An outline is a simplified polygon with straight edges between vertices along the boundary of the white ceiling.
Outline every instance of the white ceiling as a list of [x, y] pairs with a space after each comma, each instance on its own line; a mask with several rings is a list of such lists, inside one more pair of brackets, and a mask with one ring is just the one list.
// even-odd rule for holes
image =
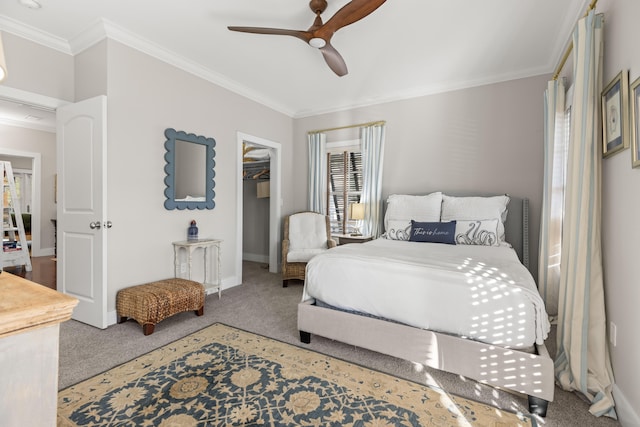
[[[585, 11], [590, 0], [389, 0], [369, 16], [338, 31], [331, 42], [345, 59], [350, 74], [337, 77], [326, 65], [320, 53], [294, 37], [238, 33], [227, 30], [228, 25], [269, 27], [305, 30], [312, 24], [314, 16], [305, 0], [38, 0], [42, 7], [36, 10], [21, 5], [21, 0], [1, 0], [0, 5], [0, 29], [40, 43], [69, 54], [76, 54], [107, 36], [150, 54], [293, 117], [300, 117], [553, 72], [565, 50], [576, 22]], [[325, 22], [348, 0], [329, 0], [329, 6], [322, 16]], [[7, 65], [10, 76], [11, 61]]]

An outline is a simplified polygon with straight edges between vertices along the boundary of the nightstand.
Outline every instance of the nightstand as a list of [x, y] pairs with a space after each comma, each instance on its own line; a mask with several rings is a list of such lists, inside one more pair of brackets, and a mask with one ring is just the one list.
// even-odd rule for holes
[[362, 243], [367, 242], [373, 240], [373, 236], [353, 236], [349, 234], [341, 234], [337, 235], [334, 235], [331, 237], [338, 240], [338, 245], [341, 245], [351, 243]]

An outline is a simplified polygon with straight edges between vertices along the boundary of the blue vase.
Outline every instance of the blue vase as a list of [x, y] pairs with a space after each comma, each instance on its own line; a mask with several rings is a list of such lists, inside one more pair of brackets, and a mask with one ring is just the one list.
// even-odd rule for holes
[[188, 240], [198, 240], [198, 228], [195, 220], [193, 220], [190, 225], [188, 229]]

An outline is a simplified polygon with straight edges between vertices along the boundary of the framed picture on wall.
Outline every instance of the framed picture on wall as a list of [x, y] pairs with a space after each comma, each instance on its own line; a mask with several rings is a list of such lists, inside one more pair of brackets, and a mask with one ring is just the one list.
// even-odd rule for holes
[[639, 143], [640, 134], [640, 77], [632, 83], [630, 88], [631, 100], [631, 117], [630, 122], [631, 128], [632, 150], [632, 167], [634, 168], [640, 166], [640, 141]]
[[624, 149], [629, 147], [628, 126], [629, 119], [628, 108], [628, 94], [629, 90], [628, 77], [628, 71], [623, 70], [606, 86], [601, 95], [602, 103], [603, 150], [603, 156], [607, 157]]

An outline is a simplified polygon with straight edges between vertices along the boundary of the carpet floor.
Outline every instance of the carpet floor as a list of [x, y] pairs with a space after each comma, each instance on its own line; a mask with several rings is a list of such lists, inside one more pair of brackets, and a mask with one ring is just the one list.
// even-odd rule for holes
[[[288, 288], [282, 288], [281, 275], [268, 272], [265, 265], [251, 262], [243, 262], [243, 284], [223, 291], [221, 300], [217, 295], [207, 296], [204, 315], [199, 317], [191, 312], [180, 313], [159, 323], [152, 335], [144, 336], [140, 325], [134, 321], [113, 325], [102, 331], [75, 321], [61, 323], [59, 388], [63, 389], [115, 367], [216, 323], [220, 323], [321, 353], [434, 388], [439, 388], [452, 394], [491, 405], [506, 411], [527, 413], [527, 398], [523, 396], [492, 388], [453, 374], [432, 369], [406, 361], [319, 337], [313, 335], [311, 345], [300, 344], [297, 326], [297, 305], [302, 295], [302, 283], [291, 282]], [[576, 394], [566, 392], [556, 387], [554, 402], [550, 403], [546, 419], [537, 419], [538, 425], [554, 427], [577, 426], [620, 426], [617, 421], [603, 417], [597, 418], [588, 413], [588, 404]], [[554, 337], [550, 336], [548, 347], [552, 355]]]
[[271, 425], [344, 426], [456, 426], [467, 425], [490, 426], [534, 426], [535, 422], [529, 415], [510, 413], [475, 401], [452, 395], [443, 390], [408, 381], [361, 366], [218, 323], [59, 392], [58, 426], [185, 426]]

